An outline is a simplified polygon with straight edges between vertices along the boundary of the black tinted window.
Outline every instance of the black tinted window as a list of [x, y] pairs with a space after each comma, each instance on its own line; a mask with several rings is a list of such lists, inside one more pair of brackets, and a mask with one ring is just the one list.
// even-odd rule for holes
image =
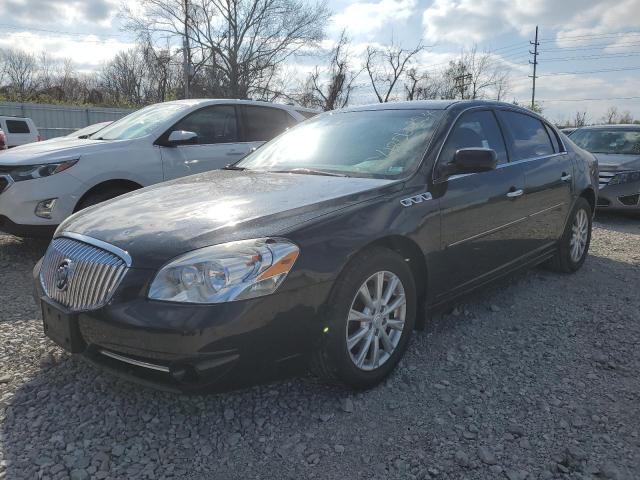
[[548, 125], [545, 124], [545, 128], [547, 129], [548, 134], [550, 138], [555, 152], [561, 152], [561, 148], [556, 134], [552, 128]]
[[197, 111], [189, 115], [175, 125], [172, 130], [182, 130], [195, 132], [198, 136], [198, 144], [232, 143], [238, 141], [237, 126], [235, 107], [231, 105], [218, 105], [220, 106], [207, 107]]
[[21, 134], [26, 134], [30, 133], [28, 125], [26, 121], [16, 120], [6, 120], [6, 124], [8, 133]]
[[274, 108], [264, 107], [244, 106], [244, 111], [245, 133], [246, 137], [245, 141], [268, 141], [286, 130], [290, 123], [291, 116], [283, 110]]
[[500, 111], [499, 114], [504, 122], [511, 138], [513, 145], [513, 161], [549, 155], [554, 153], [550, 138], [542, 122], [531, 116], [510, 111]]
[[497, 154], [499, 164], [506, 163], [507, 159], [506, 149], [502, 135], [496, 119], [493, 113], [489, 111], [476, 111], [465, 114], [460, 118], [451, 132], [445, 144], [440, 157], [439, 163], [444, 166], [452, 161], [457, 150], [465, 148], [486, 148], [493, 149]]

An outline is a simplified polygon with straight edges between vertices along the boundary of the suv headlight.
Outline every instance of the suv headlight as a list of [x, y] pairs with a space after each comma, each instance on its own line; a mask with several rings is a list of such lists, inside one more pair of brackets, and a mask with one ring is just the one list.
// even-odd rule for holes
[[614, 185], [628, 183], [640, 180], [640, 171], [631, 171], [629, 172], [624, 172], [616, 174], [609, 182], [608, 185]]
[[14, 182], [36, 179], [50, 176], [68, 169], [77, 163], [79, 159], [73, 159], [60, 162], [51, 163], [38, 165], [22, 166], [12, 169], [9, 173]]
[[299, 248], [288, 240], [277, 238], [263, 238], [233, 242], [202, 248], [178, 257], [165, 266], [158, 272], [151, 285], [148, 295], [150, 299], [177, 302], [207, 304], [220, 303], [259, 297], [273, 293], [284, 280], [294, 264], [299, 254]]

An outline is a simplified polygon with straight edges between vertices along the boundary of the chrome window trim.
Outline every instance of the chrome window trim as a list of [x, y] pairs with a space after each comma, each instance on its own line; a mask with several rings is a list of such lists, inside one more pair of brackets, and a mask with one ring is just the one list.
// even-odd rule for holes
[[60, 234], [55, 236], [55, 238], [65, 237], [82, 242], [107, 251], [121, 258], [125, 263], [127, 268], [132, 267], [132, 259], [128, 252], [113, 245], [103, 241], [81, 234], [65, 231]]
[[[462, 111], [457, 115], [447, 131], [445, 138], [440, 147], [432, 169], [432, 184], [437, 184], [471, 175], [476, 175], [479, 173], [473, 173], [461, 174], [435, 179], [436, 169], [440, 161], [442, 151], [453, 129], [462, 115], [468, 112], [478, 110], [484, 110], [492, 112], [495, 116], [498, 110], [505, 111], [509, 111], [530, 116], [535, 119], [552, 128], [555, 133], [555, 128], [543, 119], [539, 117], [515, 108], [509, 108], [506, 106], [499, 106], [477, 105], [466, 109]], [[563, 151], [552, 154], [512, 161], [508, 158], [508, 149], [506, 139], [503, 138], [507, 152], [508, 162], [497, 165], [496, 169], [503, 168], [507, 166], [544, 159], [546, 159], [568, 154], [565, 144], [560, 135], [556, 132], [556, 136], [562, 147]], [[496, 120], [503, 136], [502, 127], [497, 117]]]

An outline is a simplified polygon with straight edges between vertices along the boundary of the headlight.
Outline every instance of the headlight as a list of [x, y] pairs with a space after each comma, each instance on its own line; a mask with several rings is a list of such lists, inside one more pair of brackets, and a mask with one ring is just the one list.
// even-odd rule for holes
[[153, 281], [148, 294], [150, 299], [189, 303], [220, 303], [258, 297], [273, 293], [284, 280], [294, 264], [299, 254], [299, 248], [288, 240], [276, 238], [272, 239], [265, 238], [234, 242], [202, 248], [176, 258], [160, 270]]
[[66, 161], [46, 164], [25, 166], [17, 167], [10, 171], [10, 175], [15, 182], [47, 177], [66, 170], [74, 165], [78, 162], [78, 158]]
[[630, 172], [625, 172], [616, 174], [609, 182], [608, 185], [614, 185], [628, 183], [640, 180], [640, 171], [632, 171]]

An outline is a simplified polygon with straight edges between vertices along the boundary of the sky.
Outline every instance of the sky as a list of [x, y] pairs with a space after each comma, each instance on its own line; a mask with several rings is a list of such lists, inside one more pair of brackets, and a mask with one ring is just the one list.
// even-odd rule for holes
[[[494, 64], [511, 72], [511, 88], [508, 100], [531, 103], [531, 68], [529, 51], [537, 24], [540, 29], [540, 48], [536, 97], [543, 108], [543, 114], [553, 121], [561, 123], [573, 117], [576, 111], [587, 110], [590, 122], [597, 122], [611, 105], [640, 119], [640, 0], [375, 0], [367, 1], [327, 0], [333, 15], [327, 31], [326, 47], [345, 29], [352, 42], [351, 52], [363, 52], [367, 44], [387, 44], [391, 42], [410, 49], [421, 42], [427, 47], [417, 60], [426, 71], [437, 72], [464, 49], [477, 45], [479, 49], [492, 52]], [[122, 21], [118, 16], [120, 0], [1, 0], [0, 5], [0, 47], [17, 47], [36, 53], [47, 51], [54, 57], [71, 58], [79, 70], [89, 71], [98, 69], [118, 51], [133, 46], [132, 36], [122, 30]], [[368, 103], [375, 100], [363, 74], [354, 102]], [[292, 59], [292, 68], [301, 76], [317, 62], [313, 57]]]

